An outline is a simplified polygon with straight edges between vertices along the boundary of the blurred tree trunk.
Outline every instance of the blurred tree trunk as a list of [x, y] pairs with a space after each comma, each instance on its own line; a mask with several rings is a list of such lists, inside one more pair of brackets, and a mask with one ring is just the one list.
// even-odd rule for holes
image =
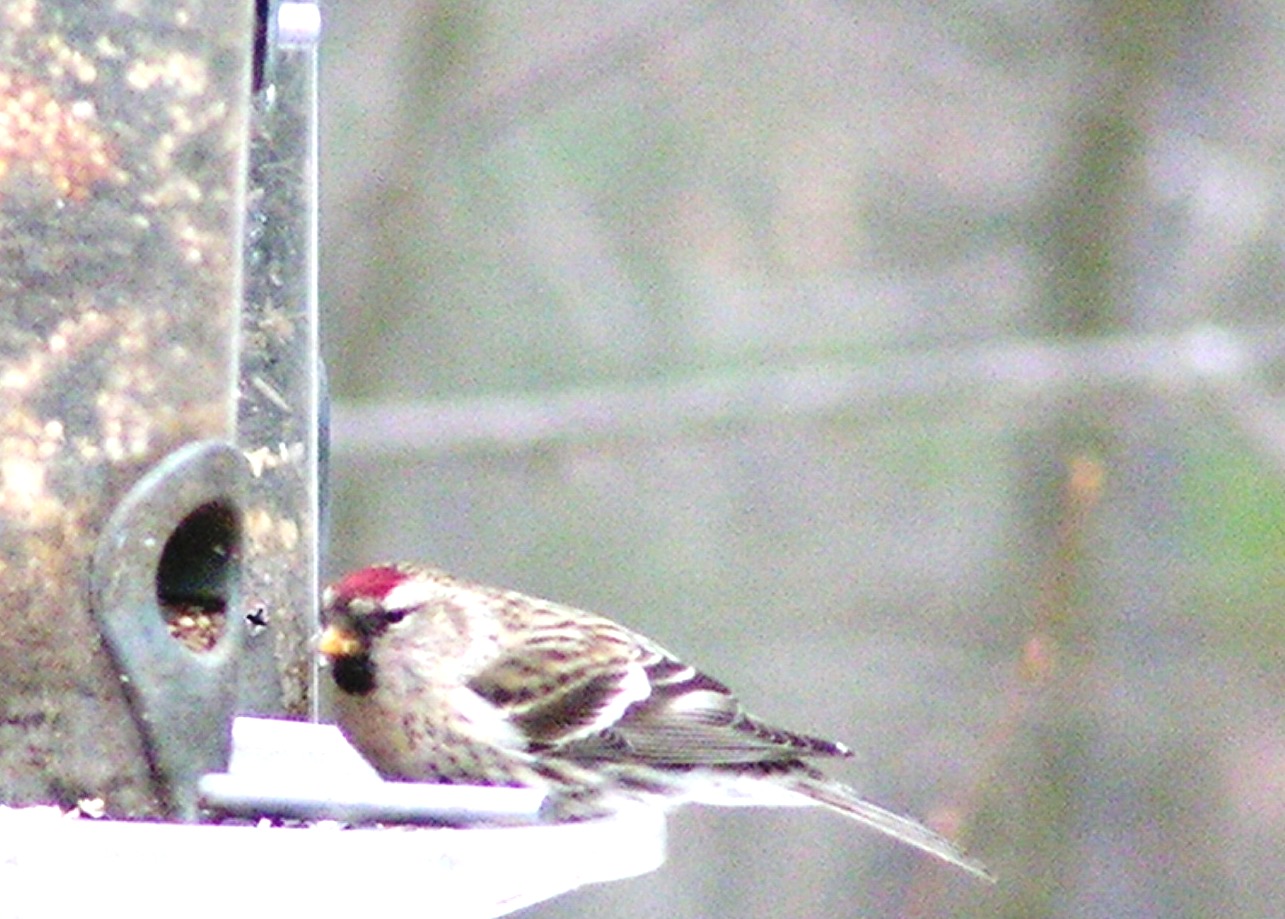
[[[1197, 885], [1207, 898], [1198, 904], [1169, 901], [1169, 893], [1193, 887], [1189, 874], [1180, 883], [1162, 853], [1173, 846], [1190, 854], [1189, 867], [1211, 865], [1209, 826], [1189, 819], [1215, 794], [1200, 738], [1174, 732], [1189, 694], [1169, 680], [1174, 650], [1196, 646], [1172, 641], [1179, 606], [1177, 520], [1167, 511], [1180, 505], [1182, 431], [1162, 395], [1097, 389], [1086, 388], [1062, 402], [1044, 404], [1042, 426], [1033, 425], [1025, 441], [1022, 461], [1029, 544], [1049, 547], [1035, 584], [1034, 619], [1023, 670], [1038, 695], [1009, 760], [1022, 760], [1025, 800], [1006, 817], [1013, 878], [1009, 914], [1026, 916], [1085, 915], [1229, 914], [1233, 911], [1216, 878]], [[1200, 28], [1201, 3], [1109, 0], [1084, 7], [1081, 37], [1086, 65], [1063, 145], [1061, 180], [1046, 204], [1046, 286], [1035, 332], [1055, 339], [1088, 338], [1147, 331], [1164, 321], [1143, 293], [1147, 273], [1139, 254], [1155, 209], [1146, 169], [1158, 111], [1173, 90], [1179, 44]], [[1172, 800], [1172, 768], [1187, 773], [1183, 800]], [[1106, 913], [1092, 902], [1103, 891], [1111, 891]], [[1126, 891], [1136, 892], [1131, 903], [1118, 899]], [[1151, 669], [1140, 688], [1137, 675]]]

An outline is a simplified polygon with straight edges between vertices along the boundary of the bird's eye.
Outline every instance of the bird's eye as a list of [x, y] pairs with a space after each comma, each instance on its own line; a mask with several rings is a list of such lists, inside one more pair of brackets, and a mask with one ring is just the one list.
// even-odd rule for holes
[[398, 623], [405, 619], [409, 611], [405, 609], [395, 609], [383, 611], [380, 615], [381, 622], [389, 625]]

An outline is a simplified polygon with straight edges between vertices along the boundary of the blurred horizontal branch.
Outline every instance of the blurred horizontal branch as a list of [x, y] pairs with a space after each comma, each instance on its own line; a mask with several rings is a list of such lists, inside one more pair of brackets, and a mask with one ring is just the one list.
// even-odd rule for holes
[[1203, 324], [1175, 334], [1127, 335], [1059, 343], [1026, 340], [954, 350], [936, 350], [867, 363], [816, 363], [799, 367], [714, 373], [681, 379], [540, 394], [487, 396], [445, 401], [388, 401], [336, 405], [332, 417], [336, 458], [364, 462], [405, 454], [436, 455], [473, 451], [530, 450], [551, 444], [628, 437], [672, 436], [681, 431], [721, 426], [868, 413], [883, 415], [915, 403], [939, 405], [965, 399], [990, 403], [1021, 401], [1076, 390], [1097, 390], [1121, 386], [1147, 386], [1187, 394], [1212, 394], [1258, 448], [1285, 469], [1285, 404], [1269, 393], [1262, 382], [1271, 366], [1285, 356], [1285, 327], [1234, 331]]

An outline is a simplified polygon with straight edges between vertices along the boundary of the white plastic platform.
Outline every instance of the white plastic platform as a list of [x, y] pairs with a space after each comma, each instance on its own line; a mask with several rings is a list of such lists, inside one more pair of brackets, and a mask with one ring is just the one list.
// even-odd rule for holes
[[[208, 917], [401, 915], [454, 919], [497, 917], [588, 884], [625, 878], [656, 870], [664, 861], [665, 823], [661, 813], [640, 807], [607, 819], [560, 825], [457, 828], [398, 826], [346, 829], [333, 820], [300, 827], [134, 823], [66, 816], [53, 807], [0, 808], [0, 914], [6, 919], [43, 919], [50, 916], [125, 914], [134, 917]], [[260, 795], [271, 811], [322, 817], [328, 800], [344, 815], [415, 812], [436, 808], [450, 816], [538, 808], [539, 797], [511, 789], [456, 788], [381, 782], [331, 727], [299, 723], [238, 719], [229, 774], [207, 778], [202, 789], [233, 802]], [[348, 752], [331, 749], [336, 739]]]

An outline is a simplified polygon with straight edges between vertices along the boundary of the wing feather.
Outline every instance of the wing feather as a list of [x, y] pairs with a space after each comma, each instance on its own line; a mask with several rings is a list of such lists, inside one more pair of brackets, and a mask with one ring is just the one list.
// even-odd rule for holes
[[630, 705], [645, 697], [651, 691], [644, 672], [633, 662], [627, 648], [593, 640], [591, 635], [569, 632], [539, 634], [538, 640], [512, 645], [503, 655], [469, 679], [468, 688], [499, 709], [527, 739], [530, 747], [549, 748], [594, 735], [616, 723]]
[[851, 756], [844, 745], [772, 727], [749, 715], [725, 685], [683, 662], [652, 642], [608, 620], [551, 603], [535, 611], [543, 617], [539, 628], [516, 629], [504, 636], [504, 652], [469, 680], [468, 687], [495, 707], [527, 738], [528, 746], [576, 760], [681, 767], [786, 763], [809, 757]]
[[748, 714], [724, 684], [682, 663], [662, 649], [648, 643], [639, 647], [641, 658], [637, 663], [647, 677], [650, 693], [627, 707], [613, 725], [565, 744], [560, 752], [573, 758], [608, 761], [621, 758], [656, 766], [712, 766], [795, 761], [802, 757], [851, 755], [849, 749], [839, 744], [771, 727]]

